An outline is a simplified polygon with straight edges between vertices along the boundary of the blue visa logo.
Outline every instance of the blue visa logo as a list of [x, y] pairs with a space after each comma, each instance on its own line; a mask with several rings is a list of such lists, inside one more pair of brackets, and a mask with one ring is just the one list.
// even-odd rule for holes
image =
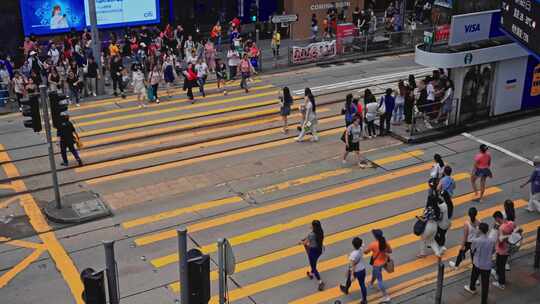
[[480, 31], [480, 24], [468, 24], [470, 25], [465, 25], [465, 33], [472, 33]]

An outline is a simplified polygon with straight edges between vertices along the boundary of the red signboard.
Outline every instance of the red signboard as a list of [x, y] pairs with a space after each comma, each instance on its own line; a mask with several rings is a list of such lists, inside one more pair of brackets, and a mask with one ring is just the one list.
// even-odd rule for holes
[[450, 25], [448, 24], [444, 25], [441, 25], [436, 27], [435, 36], [435, 42], [446, 41], [449, 39], [450, 31]]
[[337, 43], [337, 49], [338, 53], [343, 53], [344, 51], [345, 46], [348, 45], [352, 44], [355, 34], [356, 27], [351, 23], [345, 23], [343, 24], [338, 24], [337, 27], [336, 37]]

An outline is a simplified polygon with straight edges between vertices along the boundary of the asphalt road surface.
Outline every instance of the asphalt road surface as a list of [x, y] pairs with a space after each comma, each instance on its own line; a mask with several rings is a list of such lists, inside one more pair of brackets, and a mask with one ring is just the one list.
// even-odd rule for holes
[[[317, 67], [274, 75], [257, 75], [248, 94], [239, 89], [238, 82], [228, 83], [228, 95], [224, 95], [210, 83], [207, 98], [198, 97], [195, 104], [188, 103], [182, 90], [174, 89], [171, 98], [161, 97], [162, 102], [140, 110], [132, 97], [106, 99], [84, 103], [80, 108], [70, 107], [70, 113], [85, 144], [81, 154], [86, 165], [78, 168], [71, 157], [71, 166], [59, 172], [62, 194], [92, 191], [99, 194], [113, 210], [114, 216], [85, 224], [65, 226], [48, 222], [39, 208], [53, 197], [44, 134], [35, 134], [23, 127], [20, 115], [0, 116], [0, 297], [3, 303], [68, 303], [82, 303], [79, 272], [86, 267], [102, 269], [105, 263], [102, 240], [114, 240], [118, 266], [121, 303], [177, 303], [179, 286], [176, 229], [182, 225], [188, 228], [189, 248], [198, 248], [212, 257], [212, 303], [217, 303], [216, 240], [226, 236], [233, 246], [237, 264], [228, 284], [230, 303], [333, 303], [338, 299], [345, 303], [359, 302], [358, 286], [347, 297], [341, 294], [337, 285], [343, 281], [352, 237], [360, 236], [366, 244], [373, 240], [370, 230], [380, 228], [395, 251], [396, 273], [384, 274], [391, 296], [398, 296], [433, 282], [437, 259], [432, 256], [417, 260], [420, 242], [412, 233], [412, 225], [425, 204], [428, 174], [434, 153], [439, 153], [453, 169], [457, 185], [452, 229], [448, 234], [446, 260], [456, 257], [466, 210], [473, 205], [481, 211], [479, 217], [491, 223], [491, 214], [507, 199], [515, 200], [518, 222], [526, 231], [527, 241], [540, 224], [540, 216], [524, 211], [529, 190], [518, 187], [529, 175], [532, 167], [525, 161], [540, 153], [540, 117], [529, 117], [457, 136], [417, 145], [406, 145], [390, 136], [361, 141], [362, 155], [373, 164], [372, 168], [360, 169], [351, 154], [346, 165], [340, 161], [345, 147], [339, 139], [343, 131], [343, 119], [340, 112], [346, 93], [360, 94], [366, 87], [379, 94], [410, 73], [423, 75], [428, 71], [413, 63], [412, 54], [333, 66]], [[311, 86], [317, 94], [320, 142], [294, 142], [299, 115], [296, 100], [290, 119], [290, 133], [282, 133], [277, 97], [280, 88], [286, 85], [296, 92]], [[326, 234], [324, 251], [319, 263], [319, 270], [326, 285], [325, 291], [317, 291], [316, 283], [306, 278], [307, 260], [303, 247], [297, 244], [309, 231], [310, 222], [319, 219]], [[469, 180], [473, 158], [481, 141], [492, 144], [494, 178], [489, 180], [485, 200], [475, 204]], [[371, 303], [379, 302], [381, 294], [375, 289], [369, 289]]]

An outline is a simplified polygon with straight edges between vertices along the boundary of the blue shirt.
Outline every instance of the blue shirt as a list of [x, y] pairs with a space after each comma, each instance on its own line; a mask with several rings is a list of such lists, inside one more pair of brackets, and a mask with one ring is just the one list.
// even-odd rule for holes
[[379, 104], [381, 107], [383, 100], [385, 104], [385, 112], [390, 114], [393, 112], [395, 105], [395, 99], [393, 96], [389, 95], [383, 95], [385, 96], [381, 97], [381, 101]]
[[531, 184], [531, 193], [533, 194], [540, 193], [540, 166], [537, 166], [534, 170], [529, 180], [529, 181]]
[[450, 196], [453, 196], [455, 187], [456, 187], [454, 179], [450, 176], [444, 176], [440, 181], [442, 191], [446, 191]]
[[472, 240], [471, 252], [473, 252], [473, 262], [476, 267], [482, 270], [490, 270], [492, 267], [492, 258], [494, 251], [496, 242], [496, 238], [491, 238], [484, 234]]

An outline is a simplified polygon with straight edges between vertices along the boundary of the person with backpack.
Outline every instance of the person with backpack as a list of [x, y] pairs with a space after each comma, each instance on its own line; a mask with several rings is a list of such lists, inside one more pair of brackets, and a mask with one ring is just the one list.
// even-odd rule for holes
[[492, 264], [492, 257], [495, 245], [496, 238], [488, 235], [489, 227], [487, 223], [480, 223], [478, 227], [478, 236], [472, 239], [471, 247], [471, 251], [473, 254], [473, 266], [469, 285], [465, 285], [463, 289], [472, 294], [476, 294], [476, 284], [480, 276], [481, 282], [481, 304], [488, 304], [489, 284], [489, 277]]
[[391, 299], [387, 292], [383, 279], [382, 271], [384, 267], [389, 259], [389, 255], [393, 252], [390, 246], [383, 235], [383, 231], [379, 229], [371, 230], [375, 240], [371, 243], [365, 251], [364, 249], [364, 254], [371, 254], [370, 262], [369, 262], [372, 267], [372, 275], [370, 283], [371, 288], [377, 280], [379, 289], [383, 295], [381, 302], [385, 303], [391, 301]]
[[439, 181], [443, 176], [444, 172], [445, 164], [440, 154], [434, 154], [433, 159], [433, 163], [432, 167], [430, 171], [430, 176], [429, 180], [436, 188], [439, 182]]
[[361, 290], [362, 298], [361, 304], [367, 304], [367, 290], [365, 282], [366, 274], [366, 265], [363, 258], [363, 253], [362, 249], [363, 241], [360, 237], [355, 237], [352, 241], [353, 250], [350, 254], [348, 258], [350, 262], [347, 271], [347, 279], [345, 284], [340, 284], [340, 290], [345, 294], [349, 294], [349, 289], [352, 284], [352, 277], [357, 279]]
[[346, 146], [345, 152], [342, 160], [343, 164], [346, 164], [346, 160], [349, 153], [352, 152], [356, 153], [357, 156], [358, 166], [363, 169], [365, 166], [362, 162], [360, 151], [360, 141], [362, 137], [362, 133], [361, 120], [360, 115], [356, 115], [353, 119], [353, 123], [347, 127], [345, 132], [343, 138], [345, 142]]
[[540, 156], [534, 156], [533, 161], [534, 168], [532, 173], [529, 179], [519, 187], [524, 188], [527, 184], [531, 184], [530, 194], [530, 198], [526, 210], [530, 212], [540, 212]]
[[506, 264], [508, 260], [509, 254], [509, 244], [508, 239], [515, 229], [515, 225], [513, 221], [509, 221], [505, 219], [501, 211], [496, 211], [493, 215], [495, 222], [495, 227], [497, 231], [496, 235], [497, 235], [495, 250], [496, 252], [496, 263], [495, 270], [492, 270], [492, 275], [497, 279], [493, 283], [494, 286], [502, 290], [506, 289], [505, 288], [506, 280]]
[[357, 113], [357, 107], [353, 102], [353, 95], [351, 94], [347, 94], [345, 103], [344, 107], [341, 112], [344, 116], [345, 122], [345, 126], [348, 127], [353, 123], [353, 119], [354, 119]]
[[422, 216], [417, 216], [418, 220], [424, 223], [424, 227], [423, 231], [420, 235], [422, 240], [420, 243], [420, 251], [417, 257], [420, 258], [424, 258], [427, 256], [426, 249], [428, 247], [432, 249], [434, 253], [437, 257], [441, 257], [444, 252], [443, 248], [435, 241], [435, 237], [438, 229], [438, 224], [441, 220], [441, 210], [439, 204], [440, 200], [438, 196], [434, 194], [428, 196], [426, 208], [425, 208]]
[[389, 134], [390, 132], [392, 115], [394, 110], [395, 104], [395, 99], [392, 94], [393, 94], [393, 90], [389, 88], [385, 91], [385, 95], [381, 97], [378, 108], [379, 116], [379, 136], [383, 136]]
[[448, 216], [450, 220], [453, 216], [454, 205], [452, 199], [456, 186], [455, 181], [452, 176], [452, 169], [450, 166], [446, 165], [443, 170], [443, 176], [438, 183], [437, 187], [437, 191], [441, 196], [447, 205], [448, 209]]
[[473, 258], [473, 253], [471, 249], [473, 239], [477, 237], [478, 231], [478, 227], [480, 223], [477, 218], [478, 212], [475, 207], [471, 207], [468, 211], [468, 220], [465, 222], [463, 230], [463, 237], [459, 252], [457, 256], [456, 261], [450, 261], [449, 266], [453, 269], [457, 269], [465, 257], [465, 255], [469, 250], [472, 260]]
[[310, 266], [310, 269], [307, 273], [308, 278], [311, 280], [315, 277], [318, 281], [318, 290], [321, 291], [324, 289], [324, 284], [319, 273], [317, 269], [317, 264], [318, 260], [323, 253], [324, 243], [324, 232], [322, 228], [321, 224], [319, 220], [313, 220], [311, 224], [311, 231], [305, 238], [301, 240], [300, 244], [304, 246], [307, 254]]

